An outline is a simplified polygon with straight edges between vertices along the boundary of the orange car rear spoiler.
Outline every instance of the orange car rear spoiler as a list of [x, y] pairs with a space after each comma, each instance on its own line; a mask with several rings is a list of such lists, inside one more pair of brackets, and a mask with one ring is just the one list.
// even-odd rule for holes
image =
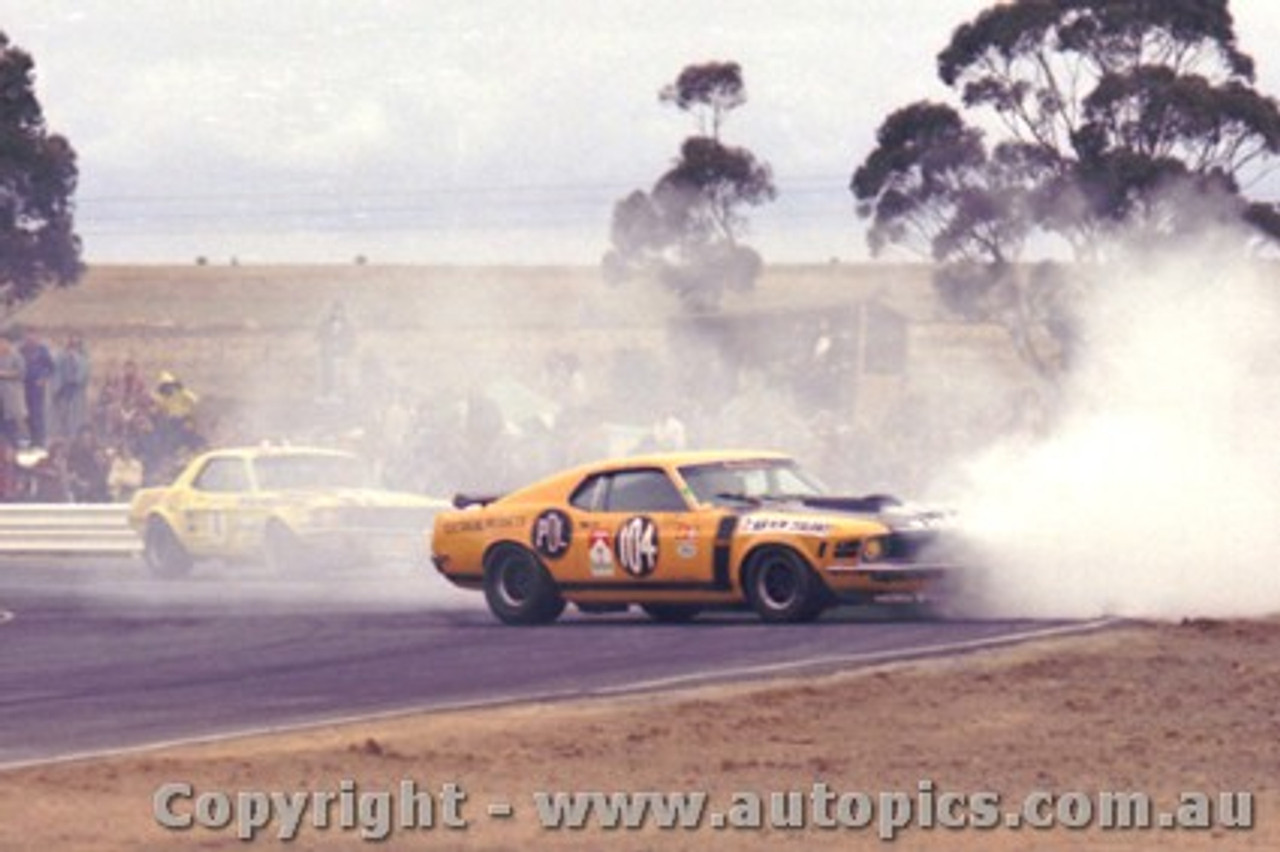
[[504, 496], [500, 494], [494, 495], [478, 495], [458, 493], [453, 497], [452, 504], [457, 509], [463, 509], [473, 506], [486, 506]]

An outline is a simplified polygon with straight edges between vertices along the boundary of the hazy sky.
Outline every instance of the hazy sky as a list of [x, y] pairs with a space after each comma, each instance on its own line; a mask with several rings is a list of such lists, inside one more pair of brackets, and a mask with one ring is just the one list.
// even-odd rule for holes
[[[771, 261], [864, 257], [863, 233], [846, 188], [853, 166], [869, 151], [875, 128], [887, 112], [914, 99], [948, 95], [933, 74], [934, 58], [954, 27], [990, 4], [988, 0], [804, 0], [790, 4], [767, 0], [434, 0], [0, 0], [0, 29], [36, 59], [38, 92], [51, 128], [69, 138], [81, 158], [78, 224], [89, 262], [176, 261], [348, 261], [361, 253], [373, 261], [472, 262], [596, 262], [607, 247], [611, 204], [632, 189], [650, 187], [694, 127], [691, 118], [657, 101], [656, 92], [691, 62], [732, 59], [742, 64], [750, 101], [731, 118], [725, 136], [771, 163], [781, 194], [777, 202], [754, 214], [751, 240]], [[1280, 42], [1280, 7], [1272, 0], [1235, 0], [1241, 46], [1257, 59], [1263, 91], [1280, 96], [1280, 59], [1267, 49]]]

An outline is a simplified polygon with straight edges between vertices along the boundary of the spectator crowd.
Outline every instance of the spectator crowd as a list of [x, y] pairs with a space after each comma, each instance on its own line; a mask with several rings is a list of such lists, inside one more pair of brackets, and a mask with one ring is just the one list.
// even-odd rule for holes
[[198, 397], [170, 372], [160, 371], [153, 384], [146, 380], [139, 365], [132, 358], [102, 377], [91, 400], [92, 359], [81, 335], [71, 334], [59, 345], [52, 345], [31, 329], [18, 338], [0, 334], [0, 502], [69, 503], [127, 502], [138, 488], [167, 481], [205, 443], [196, 425]]
[[354, 326], [340, 303], [334, 303], [315, 332], [319, 376], [312, 396], [304, 384], [279, 395], [266, 409], [250, 405], [219, 422], [216, 397], [204, 404], [174, 373], [128, 359], [95, 377], [89, 350], [78, 333], [54, 345], [32, 330], [0, 337], [0, 502], [127, 502], [140, 487], [167, 484], [214, 434], [219, 444], [248, 444], [266, 439], [351, 448], [372, 461], [384, 486], [428, 494], [505, 491], [573, 464], [626, 453], [726, 446], [778, 448], [805, 458], [838, 489], [920, 488], [936, 476], [940, 461], [962, 457], [997, 436], [1025, 432], [1037, 419], [1036, 399], [1013, 398], [1007, 413], [1000, 405], [976, 408], [950, 403], [944, 417], [925, 395], [905, 393], [877, 429], [859, 420], [852, 397], [858, 385], [841, 356], [840, 338], [825, 323], [786, 335], [798, 343], [782, 357], [750, 361], [714, 342], [675, 338], [661, 351], [620, 347], [608, 357], [587, 359], [566, 346], [502, 371], [474, 370], [460, 385], [388, 367], [375, 348], [359, 348]]

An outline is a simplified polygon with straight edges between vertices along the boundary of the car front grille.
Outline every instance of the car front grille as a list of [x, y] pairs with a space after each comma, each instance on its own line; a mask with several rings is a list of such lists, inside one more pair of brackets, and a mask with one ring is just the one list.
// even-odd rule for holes
[[885, 538], [885, 559], [900, 562], [918, 562], [923, 560], [926, 551], [936, 546], [938, 539], [937, 534], [933, 532], [900, 532], [893, 532]]

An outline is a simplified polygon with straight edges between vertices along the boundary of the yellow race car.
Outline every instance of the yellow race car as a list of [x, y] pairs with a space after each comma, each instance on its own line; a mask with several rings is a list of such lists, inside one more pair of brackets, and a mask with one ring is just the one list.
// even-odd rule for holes
[[192, 460], [171, 485], [137, 491], [130, 505], [129, 522], [142, 538], [144, 560], [155, 573], [168, 576], [186, 574], [198, 560], [263, 561], [277, 569], [296, 569], [327, 564], [350, 564], [378, 558], [426, 559], [421, 539], [435, 512], [448, 504], [417, 495], [372, 488], [369, 469], [359, 457], [342, 451], [285, 447], [253, 447], [210, 451]]
[[923, 603], [947, 577], [952, 567], [940, 558], [944, 513], [910, 509], [890, 497], [832, 498], [787, 455], [758, 452], [703, 452], [632, 457], [576, 468], [499, 498], [457, 496], [454, 510], [437, 514], [431, 541], [433, 563], [446, 578], [462, 587], [482, 589], [493, 615], [510, 625], [553, 622], [570, 602], [585, 612], [618, 611], [637, 603], [656, 621], [687, 621], [709, 607], [749, 606], [766, 622], [810, 621], [839, 601]]

